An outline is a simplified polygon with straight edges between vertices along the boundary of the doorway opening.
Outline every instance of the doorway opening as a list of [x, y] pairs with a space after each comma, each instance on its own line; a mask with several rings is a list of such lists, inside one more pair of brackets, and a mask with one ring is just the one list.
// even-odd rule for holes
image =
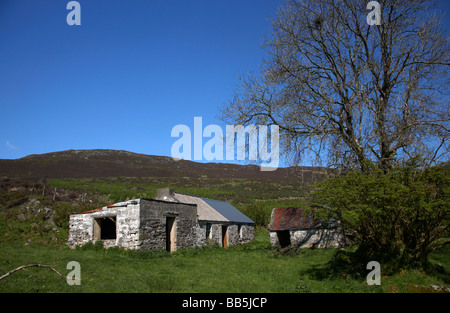
[[206, 240], [209, 240], [210, 239], [211, 229], [212, 224], [210, 223], [206, 223]]
[[228, 248], [228, 227], [226, 226], [222, 226], [222, 247], [226, 248], [227, 246]]
[[284, 248], [289, 246], [290, 244], [291, 246], [290, 236], [290, 232], [287, 230], [283, 231], [277, 231], [277, 237], [281, 248]]
[[167, 218], [166, 216], [166, 249], [168, 252], [172, 252], [176, 250], [176, 217], [172, 217], [168, 216]]
[[95, 218], [94, 221], [94, 240], [112, 240], [116, 239], [116, 216], [109, 216], [111, 217]]

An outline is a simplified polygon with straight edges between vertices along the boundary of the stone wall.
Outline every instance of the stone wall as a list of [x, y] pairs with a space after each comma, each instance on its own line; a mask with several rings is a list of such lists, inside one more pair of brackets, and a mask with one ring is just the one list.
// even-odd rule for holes
[[76, 215], [71, 215], [69, 221], [69, 231], [68, 246], [71, 248], [75, 248], [76, 245], [82, 245], [87, 243], [93, 240], [93, 234], [92, 236], [93, 228], [93, 220], [91, 216], [86, 214], [78, 214]]
[[114, 239], [102, 240], [104, 246], [106, 247], [117, 246], [129, 249], [138, 249], [140, 244], [139, 233], [139, 204], [130, 204], [126, 206], [109, 208], [108, 209], [90, 213], [71, 215], [69, 222], [70, 223], [68, 245], [73, 248], [77, 245], [82, 245], [92, 241], [94, 243], [101, 239], [98, 233], [101, 229], [96, 227], [96, 219], [109, 218], [107, 217], [115, 218], [116, 224], [116, 238]]
[[166, 249], [166, 232], [165, 228], [166, 226], [165, 221], [159, 218], [147, 218], [140, 221], [140, 243], [141, 241], [140, 249]]
[[231, 224], [227, 226], [227, 232], [228, 246], [237, 245], [240, 243], [239, 228], [239, 226], [235, 224]]
[[306, 230], [296, 231], [292, 232], [291, 237], [291, 243], [305, 248], [312, 248], [310, 247], [319, 248], [337, 248], [341, 246], [342, 237], [340, 231], [336, 228], [332, 229], [320, 229]]
[[[227, 232], [228, 246], [242, 244], [250, 242], [254, 239], [254, 226], [247, 224], [239, 224], [227, 223], [204, 221], [199, 221], [197, 232], [197, 246], [201, 246], [207, 244], [218, 244], [219, 246], [223, 246], [222, 237], [222, 232], [223, 226], [227, 226]], [[210, 232], [208, 238], [206, 238], [206, 230], [207, 224], [210, 224]]]
[[134, 205], [129, 205], [125, 207], [121, 207], [118, 209], [117, 222], [117, 235], [116, 246], [117, 246], [129, 249], [139, 249], [141, 243], [139, 236], [139, 231], [140, 225], [139, 214], [140, 207], [138, 203]]
[[[129, 249], [166, 249], [166, 224], [169, 217], [175, 220], [175, 234], [176, 249], [200, 246], [210, 243], [216, 243], [223, 247], [222, 227], [227, 226], [228, 246], [251, 242], [254, 238], [254, 225], [248, 224], [239, 224], [216, 222], [198, 221], [196, 205], [145, 199], [140, 199], [139, 203], [113, 207], [90, 213], [70, 215], [70, 224], [68, 246], [73, 247], [100, 240], [99, 232], [101, 227], [98, 221], [104, 218], [114, 218], [116, 223], [116, 239], [101, 239], [105, 247], [117, 246]], [[206, 230], [208, 224], [210, 228], [209, 235], [206, 239]]]
[[222, 246], [222, 224], [216, 223], [218, 224], [212, 224], [211, 227], [209, 239], [210, 239], [210, 243], [215, 244], [219, 244], [217, 245]]
[[244, 244], [253, 241], [255, 237], [255, 229], [254, 225], [244, 224], [243, 223], [240, 227], [240, 244]]
[[171, 217], [175, 218], [176, 236], [176, 249], [191, 247], [197, 245], [197, 213], [195, 205], [152, 200], [141, 199], [140, 224], [140, 231], [141, 249], [166, 249], [166, 226], [167, 218]]
[[[291, 246], [295, 247], [306, 248], [337, 248], [343, 246], [343, 237], [342, 232], [340, 228], [322, 228], [318, 229], [294, 230], [289, 231], [290, 236]], [[276, 231], [270, 231], [270, 244], [274, 247], [280, 247], [278, 236]]]
[[198, 221], [198, 223], [195, 228], [196, 238], [195, 246], [198, 247], [203, 246], [209, 243], [210, 241], [210, 235], [209, 238], [206, 238], [206, 223], [202, 221]]

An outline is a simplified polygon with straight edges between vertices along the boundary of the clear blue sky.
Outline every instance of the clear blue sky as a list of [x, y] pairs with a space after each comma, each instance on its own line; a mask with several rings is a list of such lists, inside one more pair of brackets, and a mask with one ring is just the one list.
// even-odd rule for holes
[[271, 29], [269, 20], [282, 0], [79, 0], [81, 8], [81, 26], [69, 26], [66, 21], [68, 0], [0, 0], [0, 158], [12, 159], [34, 154], [73, 149], [121, 149], [139, 153], [170, 156], [172, 144], [177, 140], [171, 137], [171, 129], [178, 124], [193, 126], [194, 116], [203, 116], [203, 126], [221, 123], [216, 119], [219, 107], [230, 100], [238, 75], [258, 68], [265, 53], [261, 46], [263, 38]]
[[[209, 124], [222, 124], [216, 119], [218, 108], [230, 100], [238, 75], [258, 68], [265, 54], [261, 46], [264, 36], [271, 31], [270, 19], [283, 0], [79, 0], [81, 7], [81, 26], [69, 26], [66, 22], [68, 0], [0, 0], [0, 159], [14, 159], [28, 155], [72, 149], [117, 149], [147, 154], [170, 156], [171, 146], [177, 140], [169, 135], [176, 124], [186, 124], [193, 128], [193, 116], [203, 116], [203, 127]], [[442, 0], [442, 10], [448, 10], [450, 1]]]

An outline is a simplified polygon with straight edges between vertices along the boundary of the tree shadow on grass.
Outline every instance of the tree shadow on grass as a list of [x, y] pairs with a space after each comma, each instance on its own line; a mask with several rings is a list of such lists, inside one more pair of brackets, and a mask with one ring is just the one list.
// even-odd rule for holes
[[[314, 265], [310, 268], [304, 270], [299, 274], [302, 276], [307, 276], [313, 279], [321, 281], [332, 279], [343, 279], [350, 278], [365, 281], [367, 274], [371, 271], [366, 268], [369, 261], [356, 251], [348, 251], [341, 249], [336, 251], [332, 258], [327, 263], [319, 265]], [[400, 267], [399, 263], [393, 262], [390, 264], [380, 261], [382, 273], [385, 275], [395, 275], [404, 270], [411, 269], [417, 269], [422, 271], [428, 275], [443, 280], [446, 284], [450, 283], [450, 272], [440, 264], [434, 264], [429, 261], [423, 266], [419, 267], [411, 265], [402, 264]]]
[[341, 249], [336, 251], [331, 260], [324, 264], [318, 265], [314, 265], [310, 268], [302, 271], [301, 275], [306, 275], [313, 279], [321, 281], [330, 279], [353, 278], [363, 278], [366, 272], [365, 268], [365, 264], [361, 264], [360, 262], [355, 262], [355, 253], [353, 252], [342, 250]]

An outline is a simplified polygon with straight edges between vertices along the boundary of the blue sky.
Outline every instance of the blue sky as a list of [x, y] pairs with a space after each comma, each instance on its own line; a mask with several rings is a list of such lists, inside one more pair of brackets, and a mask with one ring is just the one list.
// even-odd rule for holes
[[[222, 123], [216, 119], [220, 107], [231, 99], [234, 85], [238, 82], [238, 75], [257, 69], [266, 53], [261, 47], [264, 36], [271, 31], [270, 19], [283, 0], [79, 0], [81, 7], [81, 26], [69, 26], [66, 22], [68, 0], [0, 0], [0, 159], [14, 159], [28, 155], [72, 149], [116, 149], [148, 154], [170, 156], [172, 144], [177, 140], [171, 137], [171, 129], [178, 124], [185, 124], [193, 128], [194, 116], [203, 117], [203, 126]], [[446, 11], [450, 1], [443, 1], [441, 7]]]
[[221, 123], [217, 120], [218, 108], [231, 99], [234, 85], [239, 74], [257, 69], [265, 53], [261, 46], [264, 35], [270, 31], [270, 20], [282, 0], [147, 0], [143, 1], [79, 0], [81, 8], [81, 26], [69, 26], [66, 21], [68, 0], [0, 0], [0, 158], [7, 159], [19, 158], [27, 155], [72, 149], [121, 149], [139, 153], [170, 156], [172, 144], [177, 140], [171, 137], [171, 129], [178, 124], [193, 125], [194, 116], [203, 116], [203, 126]]

